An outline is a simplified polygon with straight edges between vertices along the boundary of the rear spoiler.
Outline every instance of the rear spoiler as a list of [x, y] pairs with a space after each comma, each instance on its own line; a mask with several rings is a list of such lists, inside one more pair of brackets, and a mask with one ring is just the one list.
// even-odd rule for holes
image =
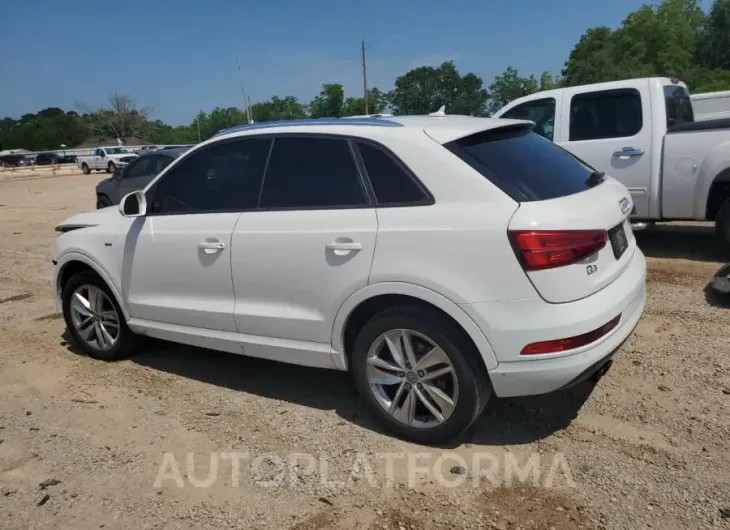
[[466, 117], [461, 118], [455, 118], [425, 127], [424, 132], [435, 141], [442, 145], [462, 139], [472, 135], [492, 130], [496, 131], [500, 129], [529, 128], [530, 130], [536, 126], [534, 122], [527, 120], [501, 119]]

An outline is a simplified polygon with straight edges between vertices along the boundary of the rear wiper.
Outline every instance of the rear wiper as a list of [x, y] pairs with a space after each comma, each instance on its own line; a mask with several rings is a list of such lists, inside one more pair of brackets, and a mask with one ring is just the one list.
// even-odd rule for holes
[[592, 188], [603, 182], [606, 176], [604, 172], [593, 171], [590, 175], [586, 182], [587, 186]]

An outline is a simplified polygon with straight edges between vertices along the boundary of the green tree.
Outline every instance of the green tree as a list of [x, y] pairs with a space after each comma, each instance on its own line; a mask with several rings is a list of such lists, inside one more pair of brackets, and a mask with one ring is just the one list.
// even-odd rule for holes
[[343, 102], [342, 116], [352, 116], [370, 114], [376, 114], [384, 112], [388, 105], [387, 94], [374, 87], [368, 90], [367, 113], [365, 107], [365, 99], [362, 97], [349, 97]]
[[528, 77], [521, 77], [516, 69], [510, 66], [500, 75], [496, 76], [489, 88], [489, 93], [488, 114], [492, 114], [511, 101], [518, 98], [540, 91], [558, 88], [561, 84], [561, 80], [553, 76], [548, 72], [542, 72], [539, 82], [532, 74]]
[[315, 97], [310, 106], [310, 113], [312, 118], [335, 117], [341, 117], [343, 112], [344, 99], [344, 90], [342, 84], [323, 84], [321, 92]]
[[255, 122], [261, 122], [285, 120], [296, 119], [301, 119], [307, 117], [306, 106], [293, 96], [286, 96], [282, 98], [275, 96], [270, 99], [272, 100], [252, 104], [251, 109], [252, 117]]
[[730, 0], [715, 0], [709, 14], [706, 18], [699, 32], [695, 58], [698, 64], [707, 69], [717, 69], [730, 70]]
[[471, 72], [461, 77], [452, 60], [443, 63], [438, 67], [424, 66], [413, 69], [396, 79], [394, 90], [389, 94], [390, 106], [396, 114], [427, 114], [437, 110], [442, 106], [446, 106], [447, 113], [456, 114], [484, 115], [488, 95], [483, 86], [483, 80]]

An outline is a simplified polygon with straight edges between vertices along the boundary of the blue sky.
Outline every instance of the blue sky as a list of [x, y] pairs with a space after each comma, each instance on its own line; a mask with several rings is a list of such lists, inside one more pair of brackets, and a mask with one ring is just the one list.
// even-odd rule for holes
[[242, 105], [236, 57], [240, 55], [247, 91], [252, 101], [266, 100], [273, 95], [294, 95], [308, 102], [326, 81], [344, 84], [346, 95], [361, 95], [360, 42], [364, 38], [368, 45], [368, 85], [390, 90], [397, 76], [416, 66], [435, 65], [452, 58], [461, 72], [472, 71], [483, 77], [486, 86], [510, 64], [524, 75], [547, 70], [558, 74], [574, 44], [587, 27], [602, 25], [617, 27], [628, 13], [646, 2], [639, 0], [521, 0], [490, 2], [483, 0], [397, 0], [360, 3], [331, 0], [273, 0], [269, 2], [249, 0], [167, 0], [125, 0], [113, 4], [87, 0], [11, 2], [4, 10], [0, 43], [6, 75], [0, 84], [0, 116], [17, 116], [51, 106], [74, 110], [77, 102], [98, 106], [114, 91], [134, 97], [140, 107], [153, 107], [153, 117], [175, 125], [189, 123], [199, 110]]

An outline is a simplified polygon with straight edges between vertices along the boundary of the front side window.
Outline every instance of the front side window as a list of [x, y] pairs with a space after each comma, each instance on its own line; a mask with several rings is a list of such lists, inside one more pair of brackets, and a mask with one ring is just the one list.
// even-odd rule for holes
[[321, 208], [325, 209], [353, 207], [367, 205], [368, 200], [347, 139], [320, 137], [277, 137], [274, 142], [263, 185], [260, 206], [264, 209], [302, 209]]
[[154, 184], [152, 192], [152, 214], [178, 214], [248, 210], [256, 208], [264, 170], [271, 143], [271, 139], [261, 138], [238, 138], [209, 145], [195, 151], [180, 162]]
[[632, 137], [641, 131], [643, 124], [641, 95], [637, 90], [632, 88], [625, 88], [578, 94], [572, 97], [570, 105], [570, 117], [569, 140], [574, 141]]
[[508, 119], [516, 119], [533, 121], [536, 125], [533, 131], [538, 134], [552, 141], [554, 138], [554, 128], [556, 105], [556, 100], [553, 98], [543, 98], [521, 104], [505, 112], [501, 117]]

